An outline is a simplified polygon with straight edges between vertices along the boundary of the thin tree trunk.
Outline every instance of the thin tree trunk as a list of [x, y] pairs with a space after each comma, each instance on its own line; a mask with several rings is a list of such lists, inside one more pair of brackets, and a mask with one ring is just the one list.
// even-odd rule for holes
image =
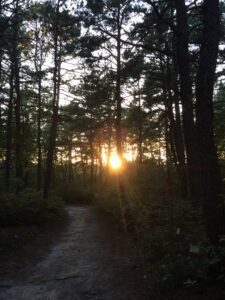
[[[1, 104], [2, 99], [0, 99], [0, 137], [2, 140], [2, 102]], [[0, 84], [2, 81], [2, 51], [0, 47]], [[0, 4], [0, 18], [1, 16], [1, 2]], [[0, 85], [0, 91], [1, 93], [1, 89], [2, 89]]]
[[102, 152], [102, 143], [100, 139], [99, 146], [99, 154], [98, 158], [99, 164], [99, 172], [100, 178], [102, 176], [103, 168]]
[[[21, 116], [21, 98], [20, 77], [20, 56], [18, 48], [18, 44], [19, 16], [19, 0], [17, 0], [15, 6], [15, 23], [14, 28], [13, 55], [14, 70], [15, 80], [15, 92], [16, 96], [15, 107], [16, 135], [15, 143], [16, 145], [15, 157], [16, 163], [16, 177], [20, 182], [23, 174], [23, 168], [22, 147], [22, 137]], [[17, 193], [21, 188], [22, 187], [18, 186], [17, 185]]]
[[139, 118], [138, 123], [139, 121], [138, 132], [138, 149], [139, 157], [138, 155], [139, 163], [142, 164], [143, 160], [143, 146], [142, 148], [143, 140], [143, 120], [141, 104], [141, 93], [140, 84], [140, 80], [138, 80], [138, 102]]
[[68, 161], [69, 159], [68, 164], [68, 178], [70, 182], [73, 178], [73, 172], [72, 157], [72, 136], [70, 142], [69, 140], [68, 151]]
[[175, 137], [176, 127], [172, 104], [173, 106], [173, 98], [171, 93], [171, 89], [170, 85], [171, 77], [169, 66], [169, 61], [167, 56], [166, 61], [166, 70], [164, 67], [164, 62], [161, 57], [160, 66], [163, 77], [162, 78], [162, 88], [164, 96], [165, 116], [165, 120], [166, 140], [166, 147], [170, 149], [170, 156], [168, 157], [172, 157], [174, 165], [177, 166], [177, 154], [175, 148], [175, 141], [176, 143]]
[[177, 141], [176, 140], [176, 125], [174, 117], [173, 108], [172, 103], [173, 105], [173, 99], [170, 88], [170, 75], [168, 69], [167, 70], [166, 78], [165, 83], [166, 81], [166, 87], [164, 87], [165, 106], [166, 116], [168, 119], [167, 123], [168, 131], [168, 140], [170, 147], [174, 165], [177, 167], [178, 163], [176, 148]]
[[178, 67], [180, 78], [180, 92], [182, 107], [182, 115], [184, 139], [185, 143], [187, 158], [188, 176], [190, 188], [191, 195], [194, 201], [196, 201], [199, 195], [199, 178], [197, 170], [198, 162], [198, 154], [197, 147], [196, 130], [194, 122], [193, 101], [192, 89], [191, 72], [189, 60], [189, 46], [188, 42], [189, 38], [189, 32], [187, 16], [185, 2], [185, 0], [176, 0], [175, 3], [177, 14], [176, 13], [177, 25], [177, 31], [178, 31], [176, 47], [177, 51], [177, 59]]
[[181, 190], [182, 198], [185, 200], [189, 198], [188, 195], [189, 195], [188, 184], [187, 172], [185, 158], [185, 153], [182, 129], [180, 115], [179, 98], [175, 96], [175, 103], [176, 123], [176, 136], [175, 141], [178, 164], [177, 168], [180, 180], [181, 186]]
[[[0, 139], [2, 139], [2, 105], [1, 100], [3, 99], [0, 99]], [[0, 47], [0, 83], [1, 85], [2, 79], [2, 60], [3, 52], [1, 48], [1, 45]], [[0, 19], [2, 16], [2, 1], [0, 0]], [[1, 93], [2, 88], [0, 85], [0, 91]], [[0, 33], [1, 35], [1, 31]]]
[[[117, 12], [117, 43], [116, 47], [117, 53], [117, 59], [116, 66], [117, 64], [116, 81], [116, 90], [115, 94], [116, 102], [116, 144], [117, 154], [120, 159], [123, 159], [122, 138], [122, 131], [121, 124], [122, 110], [121, 87], [121, 21], [122, 23], [121, 16], [121, 5], [120, 1], [118, 1]], [[121, 217], [121, 219], [123, 226], [124, 231], [126, 232], [127, 230], [126, 209], [125, 210], [126, 205], [126, 201], [124, 183], [121, 174], [118, 174], [119, 198]]]
[[59, 46], [60, 42], [59, 41], [59, 28], [58, 20], [59, 14], [60, 0], [58, 0], [56, 8], [55, 24], [54, 41], [54, 65], [53, 82], [54, 86], [53, 91], [53, 107], [52, 122], [50, 131], [48, 148], [46, 168], [43, 194], [43, 198], [47, 200], [49, 192], [52, 176], [53, 166], [53, 162], [55, 149], [57, 132], [58, 120], [59, 103], [60, 81], [61, 58], [61, 54], [60, 52], [61, 50]]
[[[34, 60], [35, 68], [38, 80], [38, 105], [37, 126], [37, 160], [38, 158], [37, 167], [37, 190], [39, 191], [41, 190], [42, 180], [42, 149], [41, 140], [42, 132], [41, 128], [42, 108], [42, 73], [41, 75], [43, 60], [43, 52], [42, 48], [38, 49], [38, 44], [39, 39], [38, 32], [38, 23], [36, 20], [36, 28], [35, 37], [36, 41], [35, 48], [35, 58]], [[38, 60], [38, 51], [39, 49], [40, 54], [39, 61]]]
[[37, 127], [37, 154], [38, 158], [37, 173], [37, 190], [41, 191], [42, 181], [42, 149], [41, 140], [42, 132], [41, 127], [42, 109], [42, 94], [41, 96], [42, 86], [41, 79], [39, 76], [38, 81], [38, 108]]
[[[168, 109], [169, 113], [168, 113], [170, 120], [171, 135], [172, 149], [174, 160], [176, 168], [180, 181], [182, 198], [187, 200], [188, 196], [188, 192], [187, 177], [185, 161], [185, 153], [183, 137], [181, 121], [180, 115], [179, 100], [179, 96], [177, 88], [178, 83], [177, 81], [176, 66], [174, 66], [173, 76], [171, 72], [168, 59], [167, 57], [167, 81], [166, 79], [167, 84], [168, 96], [169, 100]], [[173, 106], [173, 102], [175, 106], [176, 121], [174, 117]], [[175, 91], [173, 96], [171, 90]]]
[[14, 69], [12, 65], [11, 64], [10, 81], [10, 86], [9, 99], [7, 115], [7, 125], [6, 144], [6, 152], [5, 171], [5, 184], [7, 192], [10, 188], [11, 172], [11, 162], [12, 142], [12, 127], [13, 107], [13, 102], [14, 88], [13, 84], [14, 74]]
[[[29, 170], [28, 168], [29, 164], [28, 155], [26, 147], [26, 137], [24, 133], [22, 136], [21, 144], [22, 148], [22, 153], [24, 154], [23, 165], [23, 187], [26, 188], [28, 187], [29, 183]], [[22, 124], [21, 122], [22, 128], [27, 128], [29, 125], [30, 124], [29, 115], [27, 111], [27, 108], [24, 104], [22, 112]]]
[[84, 186], [86, 182], [86, 176], [85, 167], [84, 156], [82, 152], [82, 150], [80, 147], [81, 164], [82, 172], [82, 182]]
[[93, 138], [93, 116], [91, 111], [91, 121], [90, 136], [90, 153], [91, 159], [90, 174], [90, 180], [91, 184], [93, 183], [94, 179], [94, 148], [93, 141], [94, 143]]
[[121, 104], [121, 19], [120, 21], [121, 15], [120, 2], [119, 0], [117, 11], [117, 43], [116, 47], [117, 53], [117, 61], [116, 66], [117, 64], [116, 81], [116, 89], [115, 93], [116, 103], [116, 142], [117, 154], [121, 159], [122, 157], [122, 143], [121, 122], [122, 109]]
[[112, 127], [111, 120], [109, 120], [108, 127], [107, 126], [108, 139], [108, 143], [107, 147], [108, 145], [107, 158], [107, 167], [109, 167], [109, 165], [112, 149]]
[[173, 216], [174, 212], [173, 205], [173, 192], [172, 174], [172, 156], [170, 144], [171, 143], [170, 138], [170, 132], [168, 120], [167, 116], [165, 116], [165, 132], [166, 152], [166, 189], [165, 194], [167, 203], [168, 203], [169, 212], [170, 224], [170, 233], [172, 238], [173, 236]]

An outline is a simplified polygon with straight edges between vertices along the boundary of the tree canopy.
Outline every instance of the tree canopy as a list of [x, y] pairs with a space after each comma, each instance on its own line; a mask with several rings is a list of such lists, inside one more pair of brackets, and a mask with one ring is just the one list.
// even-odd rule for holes
[[[166, 1], [144, 0], [88, 0], [84, 1], [54, 0], [37, 1], [33, 0], [0, 0], [0, 188], [5, 200], [9, 195], [19, 196], [31, 190], [37, 192], [42, 202], [47, 204], [60, 181], [70, 185], [90, 187], [103, 185], [114, 180], [112, 173], [117, 177], [119, 189], [121, 217], [124, 227], [129, 227], [129, 214], [132, 209], [127, 200], [128, 189], [126, 183], [130, 177], [137, 176], [134, 186], [139, 180], [136, 171], [150, 176], [153, 169], [159, 175], [158, 185], [167, 200], [166, 209], [171, 218], [168, 222], [175, 229], [175, 220], [174, 201], [201, 212], [198, 221], [202, 224], [205, 238], [213, 245], [218, 245], [221, 237], [225, 235], [224, 187], [225, 137], [224, 31], [224, 2], [217, 0], [174, 0]], [[113, 172], [110, 163], [112, 156], [120, 162], [123, 167]], [[149, 193], [149, 200], [140, 204], [139, 209], [146, 204], [146, 211], [152, 201]], [[144, 191], [149, 182], [145, 182], [142, 187]]]

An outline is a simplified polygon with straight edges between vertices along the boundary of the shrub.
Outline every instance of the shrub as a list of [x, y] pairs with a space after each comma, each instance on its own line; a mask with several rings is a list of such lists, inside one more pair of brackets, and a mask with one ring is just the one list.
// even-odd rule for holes
[[64, 214], [63, 204], [62, 200], [58, 197], [53, 195], [50, 195], [49, 199], [45, 201], [42, 198], [42, 194], [38, 192], [32, 191], [24, 191], [17, 195], [10, 193], [5, 193], [1, 195], [0, 204], [0, 225], [4, 226], [13, 225], [37, 225], [52, 219], [61, 219]]
[[[207, 244], [204, 233], [201, 210], [198, 206], [194, 207], [187, 201], [181, 200], [179, 185], [179, 181], [172, 169], [172, 185], [171, 189], [172, 193], [169, 199], [166, 188], [166, 171], [164, 165], [158, 166], [151, 162], [142, 166], [132, 165], [128, 166], [121, 176], [122, 181], [124, 186], [125, 196], [122, 203], [126, 213], [128, 229], [132, 231], [145, 257], [145, 266], [148, 273], [150, 290], [155, 292], [182, 286], [188, 287], [199, 284], [206, 281], [210, 281], [210, 273], [217, 271], [216, 277], [218, 281], [224, 280], [225, 268], [225, 249], [221, 245], [219, 248], [211, 247]], [[105, 210], [112, 213], [115, 217], [117, 226], [121, 226], [120, 201], [120, 193], [118, 185], [118, 179], [116, 175], [109, 175], [102, 184], [96, 194], [96, 204]], [[196, 253], [190, 249], [197, 249]]]
[[56, 192], [59, 197], [62, 198], [65, 203], [74, 204], [89, 204], [93, 202], [94, 200], [94, 194], [91, 188], [86, 186], [84, 187], [83, 185], [73, 182], [68, 182], [66, 183], [60, 184], [57, 189]]

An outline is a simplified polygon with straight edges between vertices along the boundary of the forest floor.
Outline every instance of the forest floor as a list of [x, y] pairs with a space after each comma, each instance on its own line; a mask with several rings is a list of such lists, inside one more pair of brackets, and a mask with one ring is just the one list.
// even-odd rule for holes
[[148, 299], [145, 295], [145, 277], [138, 262], [138, 257], [137, 250], [131, 240], [128, 236], [115, 230], [106, 216], [93, 207], [87, 206], [80, 207], [76, 206], [69, 206], [67, 210], [69, 217], [68, 222], [43, 231], [30, 243], [26, 246], [7, 254], [0, 262], [0, 299], [3, 300], [46, 300], [44, 299], [65, 300], [139, 300]]

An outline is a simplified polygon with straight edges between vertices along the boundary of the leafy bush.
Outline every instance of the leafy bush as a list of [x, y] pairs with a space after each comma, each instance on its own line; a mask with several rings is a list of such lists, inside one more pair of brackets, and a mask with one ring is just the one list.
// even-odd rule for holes
[[65, 203], [76, 204], [88, 204], [93, 202], [94, 198], [94, 194], [90, 187], [85, 187], [82, 185], [77, 184], [73, 182], [68, 182], [59, 185], [56, 192], [59, 197], [62, 198]]
[[63, 217], [64, 213], [63, 204], [62, 200], [58, 196], [50, 195], [49, 199], [45, 201], [42, 197], [41, 193], [33, 191], [25, 191], [17, 195], [10, 193], [5, 193], [1, 195], [0, 204], [0, 225], [4, 226], [13, 225], [37, 225], [55, 218], [59, 219]]

